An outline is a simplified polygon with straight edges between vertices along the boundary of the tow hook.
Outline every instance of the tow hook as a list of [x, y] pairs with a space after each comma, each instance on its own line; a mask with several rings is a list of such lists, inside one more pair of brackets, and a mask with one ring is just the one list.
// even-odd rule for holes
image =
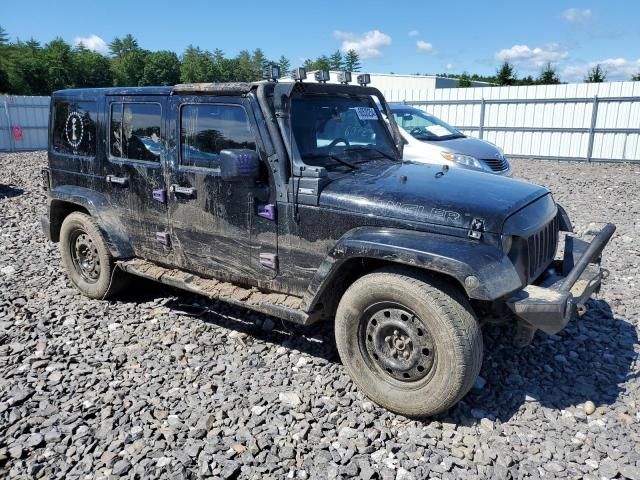
[[513, 338], [513, 343], [516, 348], [523, 348], [529, 345], [532, 341], [536, 332], [537, 328], [532, 326], [521, 320], [517, 320], [515, 332]]
[[587, 309], [585, 305], [583, 304], [578, 304], [577, 307], [577, 313], [580, 318], [584, 316], [587, 312]]

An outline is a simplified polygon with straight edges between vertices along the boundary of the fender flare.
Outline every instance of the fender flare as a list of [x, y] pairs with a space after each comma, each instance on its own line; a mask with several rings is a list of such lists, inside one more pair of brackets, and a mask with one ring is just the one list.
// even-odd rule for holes
[[52, 218], [52, 210], [56, 201], [60, 201], [80, 206], [87, 210], [91, 216], [95, 219], [106, 239], [109, 250], [113, 257], [118, 258], [125, 258], [134, 256], [134, 252], [124, 226], [119, 217], [117, 211], [111, 204], [105, 195], [88, 188], [68, 185], [63, 185], [52, 189], [49, 193], [49, 218]]
[[[502, 297], [522, 287], [521, 281], [511, 261], [500, 249], [474, 240], [446, 235], [400, 229], [373, 227], [359, 227], [348, 232], [341, 237], [315, 273], [303, 298], [302, 308], [309, 313], [313, 310], [327, 287], [332, 283], [344, 262], [353, 258], [377, 259], [440, 273], [455, 278], [471, 299], [491, 301]], [[474, 276], [478, 279], [477, 286], [464, 281], [470, 276]]]

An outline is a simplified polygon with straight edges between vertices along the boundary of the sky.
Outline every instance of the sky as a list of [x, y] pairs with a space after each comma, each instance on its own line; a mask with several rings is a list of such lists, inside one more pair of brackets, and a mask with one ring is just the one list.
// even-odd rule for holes
[[608, 80], [629, 80], [632, 75], [640, 72], [640, 0], [604, 0], [587, 2], [551, 0], [482, 2], [464, 0], [434, 1], [416, 0], [358, 1], [342, 0], [294, 1], [284, 0], [232, 2], [182, 0], [178, 2], [134, 0], [91, 1], [33, 0], [24, 3], [3, 1], [0, 23], [13, 40], [34, 38], [45, 43], [59, 36], [70, 43], [81, 41], [90, 48], [106, 53], [108, 43], [115, 37], [131, 33], [137, 38], [141, 47], [151, 50], [172, 50], [179, 54], [190, 44], [212, 51], [217, 47], [233, 57], [242, 49], [262, 48], [268, 58], [275, 59], [285, 55], [294, 67], [302, 64], [305, 59], [352, 48], [360, 54], [363, 72], [412, 74], [461, 73], [493, 74], [502, 61], [507, 60], [514, 64], [519, 76], [537, 75], [548, 61], [557, 68], [562, 81], [581, 81], [589, 69], [599, 62], [608, 73]]

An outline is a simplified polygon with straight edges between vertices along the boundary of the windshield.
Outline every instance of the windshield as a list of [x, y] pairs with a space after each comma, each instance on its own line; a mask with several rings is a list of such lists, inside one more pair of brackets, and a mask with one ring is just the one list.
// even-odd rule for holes
[[291, 123], [296, 145], [303, 161], [308, 165], [321, 166], [330, 171], [356, 168], [357, 164], [366, 161], [383, 158], [397, 159], [396, 149], [389, 132], [373, 101], [368, 96], [324, 95], [303, 95], [292, 98], [291, 111]]
[[443, 121], [418, 109], [401, 109], [392, 111], [397, 124], [408, 132], [414, 137], [420, 140], [444, 140], [465, 137], [462, 133]]

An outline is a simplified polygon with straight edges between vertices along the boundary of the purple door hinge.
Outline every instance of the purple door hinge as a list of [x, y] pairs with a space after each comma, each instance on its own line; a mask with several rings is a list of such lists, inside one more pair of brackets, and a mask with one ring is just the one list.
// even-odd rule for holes
[[258, 216], [268, 219], [268, 220], [275, 221], [276, 217], [276, 206], [272, 204], [264, 204], [262, 205], [258, 205]]
[[153, 198], [154, 200], [164, 204], [165, 202], [166, 204], [166, 190], [164, 189], [156, 189], [158, 190], [153, 190]]
[[156, 232], [156, 239], [159, 243], [165, 247], [169, 247], [170, 245], [170, 237], [169, 233], [165, 232]]
[[277, 270], [277, 263], [278, 257], [276, 254], [270, 253], [261, 253], [260, 252], [259, 257], [260, 264], [264, 266], [273, 270]]

